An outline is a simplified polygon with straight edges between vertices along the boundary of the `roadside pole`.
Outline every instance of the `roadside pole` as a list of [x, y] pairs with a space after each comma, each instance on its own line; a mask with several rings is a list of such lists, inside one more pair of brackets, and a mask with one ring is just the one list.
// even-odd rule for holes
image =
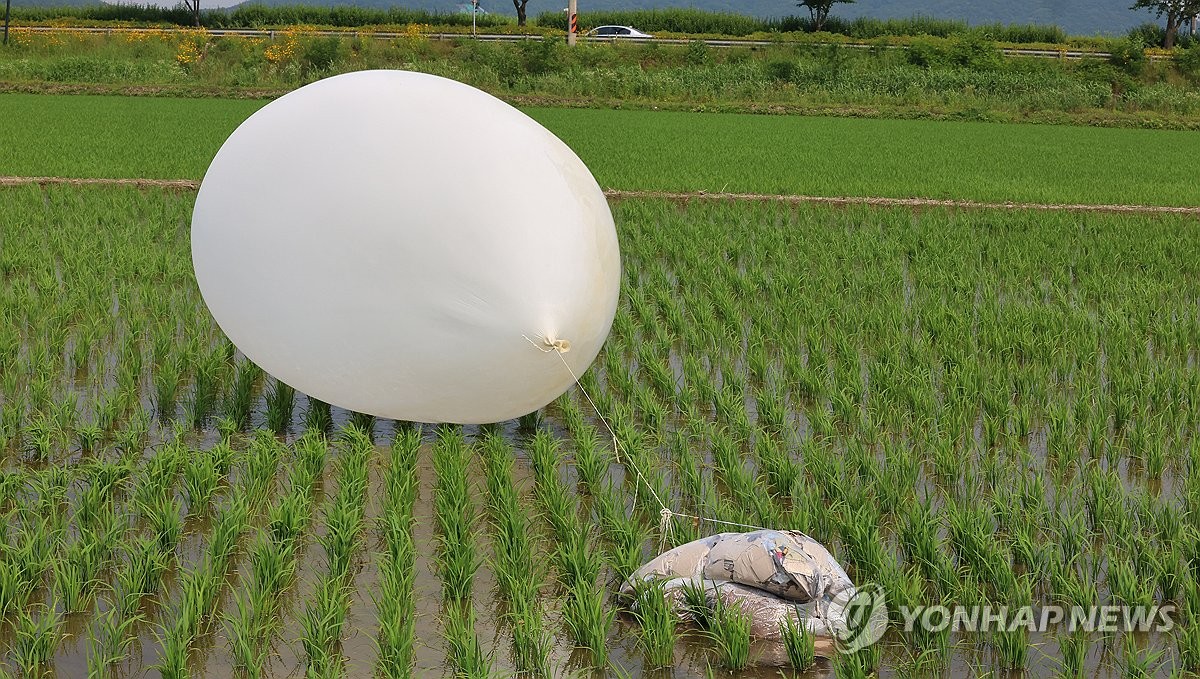
[[568, 9], [568, 45], [573, 46], [577, 44], [578, 22], [577, 0], [569, 0]]
[[472, 0], [472, 36], [475, 37], [477, 36], [477, 21], [476, 19], [479, 6], [479, 0]]
[[6, 0], [6, 4], [4, 21], [3, 42], [4, 46], [8, 44], [10, 15], [11, 9], [11, 0]]

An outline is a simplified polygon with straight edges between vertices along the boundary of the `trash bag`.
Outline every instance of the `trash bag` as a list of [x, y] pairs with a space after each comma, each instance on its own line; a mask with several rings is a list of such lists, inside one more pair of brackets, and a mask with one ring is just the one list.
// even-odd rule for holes
[[808, 628], [818, 640], [818, 651], [827, 655], [835, 638], [847, 631], [842, 606], [831, 605], [836, 599], [843, 602], [854, 595], [856, 589], [845, 572], [824, 546], [805, 534], [795, 531], [760, 530], [747, 533], [722, 533], [688, 543], [667, 551], [637, 570], [622, 585], [621, 594], [632, 600], [638, 582], [661, 580], [664, 592], [680, 619], [692, 617], [684, 594], [689, 587], [702, 586], [709, 606], [715, 606], [718, 598], [723, 605], [740, 607], [750, 618], [752, 637], [765, 640], [780, 640], [782, 625], [789, 619]]
[[803, 603], [824, 598], [831, 599], [854, 585], [846, 573], [824, 546], [812, 538], [798, 531], [760, 530], [746, 533], [722, 533], [688, 543], [666, 552], [637, 570], [624, 585], [623, 592], [632, 592], [632, 584], [635, 580], [686, 578], [697, 580], [728, 581], [761, 590], [788, 601]]

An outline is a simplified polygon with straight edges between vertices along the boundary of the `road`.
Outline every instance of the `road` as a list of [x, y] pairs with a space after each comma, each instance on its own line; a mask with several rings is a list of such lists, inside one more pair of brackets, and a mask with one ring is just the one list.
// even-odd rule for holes
[[[1006, 56], [1016, 56], [1076, 60], [1088, 57], [1104, 59], [1111, 55], [1107, 52], [1064, 48], [1059, 50], [1020, 48], [1001, 48], [1002, 53]], [[181, 31], [190, 30], [183, 28], [161, 29], [114, 27], [81, 27], [19, 26], [13, 28], [41, 32], [89, 32], [100, 33]], [[411, 37], [411, 33], [394, 31], [372, 31], [344, 29], [305, 31], [311, 35], [346, 36], [367, 37], [379, 39], [393, 39]], [[784, 44], [796, 44], [783, 40], [718, 39], [705, 38], [699, 40], [712, 47], [762, 47]], [[284, 31], [265, 29], [210, 29], [206, 32], [213, 37], [229, 36], [273, 38]], [[617, 40], [629, 42], [652, 42], [660, 44], [687, 44], [695, 40], [679, 38], [583, 38], [586, 42], [612, 42]], [[536, 34], [495, 34], [479, 33], [473, 39], [496, 42], [516, 42], [529, 39], [540, 39], [544, 36]], [[452, 40], [470, 38], [468, 33], [422, 33], [425, 38], [433, 40]], [[852, 49], [875, 49], [879, 46], [863, 43], [818, 43], [804, 43], [815, 46], [834, 45]], [[1149, 55], [1151, 61], [1171, 60], [1169, 56]], [[888, 45], [884, 49], [907, 49], [907, 47]]]

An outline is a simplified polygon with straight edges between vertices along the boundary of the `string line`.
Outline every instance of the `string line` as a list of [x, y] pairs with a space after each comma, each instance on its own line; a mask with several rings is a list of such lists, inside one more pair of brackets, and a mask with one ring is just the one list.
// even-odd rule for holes
[[[632, 456], [623, 447], [615, 431], [563, 356], [561, 345], [546, 338], [539, 337], [542, 341], [541, 346], [528, 336], [522, 336], [533, 346], [544, 353], [555, 353], [573, 379], [576, 386], [590, 405], [612, 440], [617, 462], [632, 469], [636, 476], [636, 481], [645, 485], [660, 509], [660, 540], [665, 546], [667, 533], [671, 530], [671, 521], [673, 517], [692, 519], [697, 521], [756, 530], [770, 530], [764, 527], [673, 511], [662, 501], [654, 487], [645, 477]], [[625, 462], [620, 456], [625, 453]]]

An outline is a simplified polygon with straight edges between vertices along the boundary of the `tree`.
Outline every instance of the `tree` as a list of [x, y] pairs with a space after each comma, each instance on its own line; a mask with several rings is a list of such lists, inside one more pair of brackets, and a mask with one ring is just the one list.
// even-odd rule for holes
[[196, 28], [201, 26], [200, 15], [200, 0], [182, 0], [182, 4], [187, 10], [193, 14], [195, 24]]
[[530, 0], [513, 0], [517, 15], [518, 21], [518, 26], [525, 26], [527, 17], [526, 11], [526, 7], [529, 1]]
[[810, 14], [813, 31], [817, 32], [823, 29], [831, 9], [834, 4], [839, 3], [850, 3], [856, 0], [800, 0], [797, 6], [807, 8]]
[[1174, 47], [1179, 29], [1184, 23], [1200, 13], [1200, 0], [1136, 0], [1135, 4], [1130, 8], [1134, 10], [1143, 9], [1153, 11], [1158, 17], [1165, 17], [1166, 23], [1166, 29], [1164, 47], [1168, 49]]

